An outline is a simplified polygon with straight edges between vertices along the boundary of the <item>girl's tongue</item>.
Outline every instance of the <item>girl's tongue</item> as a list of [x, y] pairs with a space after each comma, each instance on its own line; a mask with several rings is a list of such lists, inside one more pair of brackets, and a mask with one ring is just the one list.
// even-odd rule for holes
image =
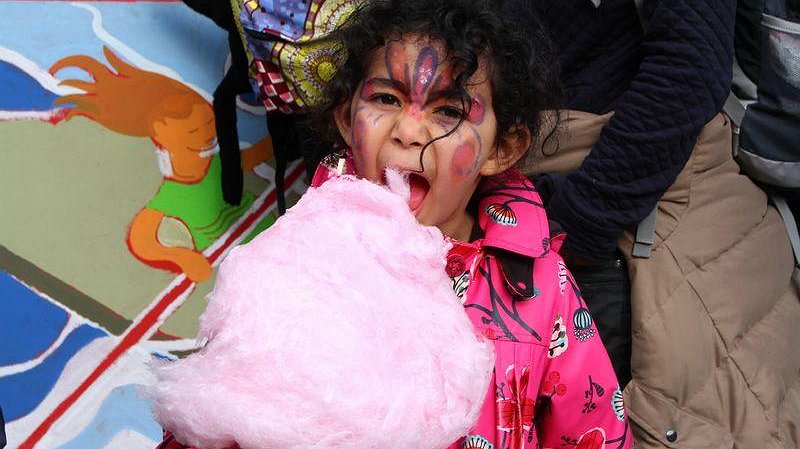
[[411, 173], [408, 177], [410, 192], [408, 204], [410, 209], [415, 212], [419, 207], [421, 205], [429, 190], [430, 186], [427, 180], [423, 177], [417, 174]]

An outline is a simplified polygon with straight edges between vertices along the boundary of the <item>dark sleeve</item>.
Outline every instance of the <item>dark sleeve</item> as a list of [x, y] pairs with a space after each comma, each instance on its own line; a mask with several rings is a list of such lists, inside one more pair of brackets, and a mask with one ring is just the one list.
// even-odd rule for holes
[[634, 226], [648, 214], [685, 165], [703, 126], [719, 112], [730, 88], [735, 8], [735, 0], [645, 0], [642, 12], [647, 27], [642, 46], [642, 64], [628, 89], [619, 99], [614, 115], [589, 155], [577, 171], [565, 176], [556, 174], [545, 175], [537, 186], [549, 197], [548, 210], [550, 217], [562, 225], [568, 234], [563, 249], [591, 260], [600, 261], [612, 254], [624, 229]]

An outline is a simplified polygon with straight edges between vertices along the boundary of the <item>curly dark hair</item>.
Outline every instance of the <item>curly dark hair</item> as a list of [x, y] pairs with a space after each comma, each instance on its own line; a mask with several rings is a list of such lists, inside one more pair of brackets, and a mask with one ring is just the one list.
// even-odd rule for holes
[[482, 58], [486, 58], [490, 69], [493, 97], [492, 105], [497, 119], [497, 136], [498, 140], [518, 124], [528, 127], [535, 142], [543, 128], [544, 110], [558, 109], [562, 97], [553, 45], [541, 24], [525, 0], [377, 0], [365, 2], [331, 37], [339, 42], [339, 60], [343, 62], [335, 75], [325, 86], [325, 100], [313, 114], [322, 139], [337, 149], [345, 145], [333, 119], [334, 111], [341, 106], [348, 106], [376, 50], [385, 46], [387, 42], [401, 39], [405, 36], [427, 37], [443, 44], [447, 61], [452, 64], [456, 76], [453, 84], [454, 94], [462, 99], [462, 115], [466, 116], [465, 106], [472, 104], [466, 89], [470, 77], [477, 71]]

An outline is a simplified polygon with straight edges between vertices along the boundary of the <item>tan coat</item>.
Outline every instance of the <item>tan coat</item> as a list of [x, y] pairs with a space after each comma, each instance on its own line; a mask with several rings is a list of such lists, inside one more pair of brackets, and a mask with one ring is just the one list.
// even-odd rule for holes
[[[720, 114], [706, 125], [684, 170], [659, 202], [654, 247], [650, 259], [628, 259], [632, 290], [632, 381], [623, 392], [639, 448], [758, 449], [798, 448], [800, 444], [800, 303], [796, 286], [800, 281], [800, 272], [795, 269], [786, 231], [778, 213], [768, 205], [766, 195], [741, 173], [731, 156], [731, 130], [727, 118]], [[577, 168], [594, 143], [610, 117], [569, 111], [555, 139], [548, 140], [545, 152], [550, 153], [556, 140], [559, 149], [554, 156], [542, 156], [541, 148], [535, 150], [523, 170], [529, 174], [556, 171], [565, 172]], [[619, 244], [625, 254], [631, 254], [632, 234], [626, 232]]]

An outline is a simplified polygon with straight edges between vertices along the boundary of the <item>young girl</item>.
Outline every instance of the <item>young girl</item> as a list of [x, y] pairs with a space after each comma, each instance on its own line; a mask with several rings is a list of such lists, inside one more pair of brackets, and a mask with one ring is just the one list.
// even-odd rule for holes
[[[392, 168], [407, 174], [410, 186], [409, 206], [421, 224], [436, 226], [454, 243], [447, 260], [447, 273], [477, 333], [494, 342], [496, 358], [492, 381], [475, 428], [449, 448], [630, 448], [633, 443], [616, 378], [591, 318], [572, 279], [557, 252], [564, 235], [551, 236], [544, 209], [532, 184], [511, 167], [526, 154], [540, 127], [540, 112], [555, 107], [555, 84], [544, 37], [535, 20], [518, 11], [502, 13], [493, 0], [379, 0], [358, 11], [339, 35], [347, 60], [328, 86], [328, 103], [323, 112], [332, 135], [345, 151], [327, 157], [311, 183], [316, 186], [344, 171], [383, 184], [385, 169]], [[168, 434], [163, 448], [183, 448]]]

